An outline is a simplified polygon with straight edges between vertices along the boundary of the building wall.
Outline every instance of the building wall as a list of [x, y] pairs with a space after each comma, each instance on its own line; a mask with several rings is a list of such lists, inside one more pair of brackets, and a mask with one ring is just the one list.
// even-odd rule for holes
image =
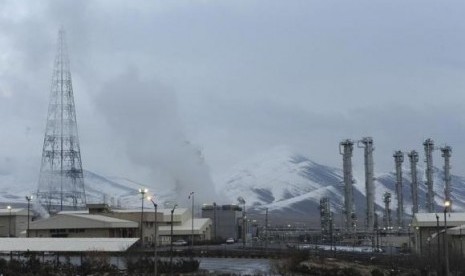
[[127, 229], [125, 228], [123, 229], [53, 229], [35, 230], [31, 230], [30, 237], [88, 237], [92, 238], [99, 237], [105, 238], [110, 237], [137, 237], [137, 232], [135, 228], [131, 228]]
[[[21, 232], [25, 231], [27, 228], [27, 216], [17, 216], [13, 214], [11, 215], [13, 216], [0, 216], [0, 237], [7, 237], [9, 236], [13, 237], [17, 237], [21, 235]], [[11, 220], [11, 230], [10, 230], [10, 218]], [[11, 231], [10, 236], [8, 232]]]
[[238, 239], [240, 235], [239, 236], [238, 229], [238, 220], [242, 217], [242, 213], [235, 208], [231, 208], [224, 206], [216, 206], [216, 210], [214, 207], [210, 208], [202, 208], [202, 218], [210, 218], [212, 221], [212, 225], [211, 234], [213, 239], [224, 239], [231, 238]]

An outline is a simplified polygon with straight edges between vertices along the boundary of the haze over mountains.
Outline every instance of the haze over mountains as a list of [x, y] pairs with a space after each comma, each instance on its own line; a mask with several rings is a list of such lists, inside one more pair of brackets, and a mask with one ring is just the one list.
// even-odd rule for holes
[[[330, 197], [333, 212], [339, 215], [342, 211], [344, 191], [342, 173], [342, 169], [323, 165], [287, 147], [277, 147], [252, 158], [233, 168], [228, 172], [215, 180], [217, 193], [223, 195], [218, 198], [217, 204], [237, 203], [237, 197], [242, 196], [246, 201], [247, 209], [253, 208], [257, 211], [268, 208], [271, 213], [304, 218], [311, 217], [315, 219], [319, 217], [319, 201], [321, 197]], [[110, 206], [127, 207], [140, 207], [140, 196], [137, 191], [141, 184], [122, 177], [103, 176], [88, 170], [85, 174], [85, 183], [88, 202], [107, 202]], [[395, 184], [395, 170], [387, 172], [375, 173], [376, 177], [375, 186], [376, 193], [375, 197], [377, 213], [381, 213], [384, 208], [383, 195], [386, 191], [392, 194], [391, 210], [394, 219], [396, 207]], [[11, 175], [4, 174], [0, 176], [0, 184], [2, 188], [0, 194], [0, 202], [25, 202], [24, 195], [24, 190], [34, 190], [34, 187], [26, 187], [19, 185]], [[356, 211], [359, 218], [364, 218], [365, 202], [365, 188], [364, 175], [363, 170], [354, 172], [355, 181], [354, 188], [354, 199]], [[454, 211], [459, 211], [465, 209], [465, 177], [452, 175], [452, 198]], [[404, 161], [403, 172], [403, 178], [404, 206], [406, 214], [411, 214], [411, 197], [409, 163]], [[442, 169], [434, 168], [434, 185], [436, 209], [441, 210], [444, 186]], [[426, 189], [424, 177], [424, 167], [418, 167], [420, 209], [424, 209]], [[159, 202], [168, 202], [174, 198], [175, 191], [171, 190], [156, 191]]]

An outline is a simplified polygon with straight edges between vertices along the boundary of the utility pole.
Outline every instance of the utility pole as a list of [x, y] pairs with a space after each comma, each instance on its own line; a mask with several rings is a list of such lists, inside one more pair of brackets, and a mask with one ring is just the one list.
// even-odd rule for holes
[[264, 209], [266, 210], [265, 217], [265, 252], [269, 251], [268, 250], [268, 208]]

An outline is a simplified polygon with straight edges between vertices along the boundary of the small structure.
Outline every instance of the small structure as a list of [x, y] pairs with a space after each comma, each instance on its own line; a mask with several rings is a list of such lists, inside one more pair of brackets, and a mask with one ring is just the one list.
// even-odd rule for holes
[[74, 237], [95, 237], [116, 238], [137, 237], [137, 231], [139, 224], [133, 221], [125, 220], [99, 215], [78, 213], [64, 212], [48, 218], [32, 222], [30, 225], [30, 237], [63, 237], [67, 238]]
[[[211, 239], [211, 220], [203, 218], [194, 218], [194, 227], [192, 230], [192, 223], [191, 210], [184, 208], [175, 208], [173, 214], [173, 240], [183, 239], [189, 241], [193, 230], [194, 234], [194, 239], [198, 241]], [[143, 216], [143, 226], [144, 244], [153, 243], [156, 239], [158, 244], [169, 244], [171, 237], [171, 209], [158, 209], [157, 216], [158, 235], [157, 239], [154, 238], [155, 232], [155, 221], [154, 210], [146, 209]], [[139, 209], [115, 209], [101, 215], [125, 219], [140, 223], [141, 213]]]
[[[17, 208], [12, 208], [10, 209], [6, 208], [4, 209], [0, 209], [0, 237], [14, 237], [25, 236], [25, 230], [27, 229], [28, 211], [27, 209]], [[32, 216], [29, 217], [32, 218]]]
[[[145, 209], [143, 213], [138, 209], [133, 209], [111, 210], [108, 206], [100, 204], [89, 205], [89, 210], [73, 211], [63, 211], [54, 216], [44, 219], [35, 221], [30, 224], [30, 237], [64, 237], [68, 238], [77, 237], [123, 238], [128, 237], [140, 238], [140, 226], [141, 217], [143, 217], [143, 224], [142, 222], [144, 244], [152, 244], [158, 240], [157, 244], [168, 244], [171, 239], [171, 209], [158, 209], [156, 216], [156, 221], [158, 229], [158, 236], [156, 240], [155, 236], [155, 212], [149, 209]], [[191, 210], [184, 208], [176, 208], [173, 213], [173, 240], [182, 239], [188, 240], [191, 236], [193, 230], [195, 240], [209, 240], [211, 237], [211, 220], [204, 218], [194, 218], [193, 229], [192, 225]]]
[[229, 238], [238, 239], [240, 235], [239, 226], [239, 222], [242, 217], [242, 208], [237, 205], [233, 204], [223, 205], [218, 205], [214, 204], [204, 204], [202, 208], [202, 218], [209, 218], [212, 222], [212, 239], [218, 239], [225, 240]]
[[[437, 244], [437, 237], [444, 235], [444, 215], [443, 211], [438, 213], [416, 213], [412, 221], [414, 250], [417, 254], [422, 255], [428, 254], [428, 250], [433, 244]], [[456, 237], [460, 232], [460, 228], [456, 228], [456, 227], [465, 225], [465, 213], [446, 213], [448, 230], [446, 234], [451, 235], [453, 232]], [[456, 239], [452, 239], [451, 244]]]

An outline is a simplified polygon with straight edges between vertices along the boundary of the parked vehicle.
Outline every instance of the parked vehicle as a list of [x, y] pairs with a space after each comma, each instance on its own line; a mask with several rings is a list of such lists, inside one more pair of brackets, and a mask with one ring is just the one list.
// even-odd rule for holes
[[226, 240], [226, 244], [233, 244], [235, 242], [233, 238], [229, 238]]
[[187, 241], [180, 239], [181, 240], [174, 241], [173, 244], [175, 246], [184, 246], [188, 244]]

